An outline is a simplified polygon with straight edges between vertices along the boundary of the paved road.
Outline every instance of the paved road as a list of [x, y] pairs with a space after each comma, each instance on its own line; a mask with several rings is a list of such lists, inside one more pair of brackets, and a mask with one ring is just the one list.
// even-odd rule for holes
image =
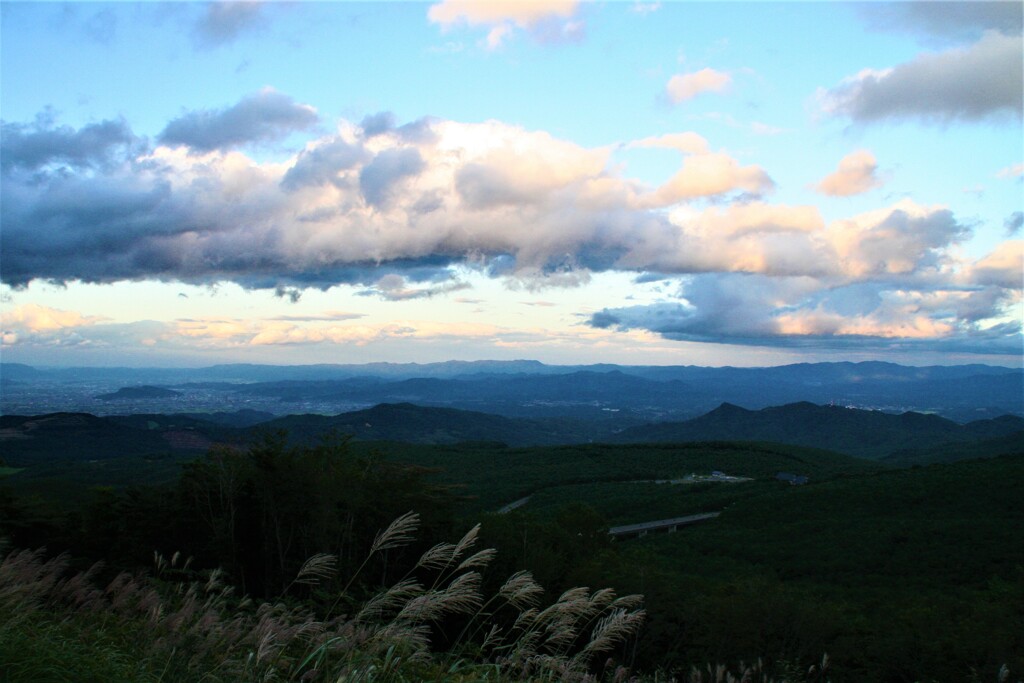
[[652, 531], [667, 529], [671, 532], [679, 527], [718, 517], [721, 512], [710, 512], [674, 518], [658, 520], [635, 524], [613, 527], [609, 528], [609, 534], [615, 537], [633, 535], [643, 536]]

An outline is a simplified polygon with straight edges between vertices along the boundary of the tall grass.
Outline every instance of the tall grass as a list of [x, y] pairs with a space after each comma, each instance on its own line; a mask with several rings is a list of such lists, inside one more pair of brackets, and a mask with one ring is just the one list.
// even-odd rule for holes
[[[640, 596], [617, 597], [612, 590], [569, 589], [547, 607], [539, 601], [544, 591], [527, 571], [512, 575], [492, 597], [483, 595], [483, 574], [496, 551], [476, 548], [478, 525], [456, 543], [442, 543], [425, 552], [406, 576], [355, 606], [348, 592], [359, 576], [351, 576], [329, 610], [316, 614], [305, 603], [285, 597], [273, 602], [254, 602], [234, 595], [217, 570], [198, 576], [176, 555], [169, 560], [157, 555], [155, 573], [149, 577], [121, 573], [102, 585], [99, 564], [84, 572], [71, 572], [66, 555], [48, 558], [43, 550], [0, 550], [0, 681], [263, 681], [556, 680], [575, 681], [594, 680], [597, 659], [635, 637], [644, 617]], [[366, 558], [413, 542], [419, 518], [410, 512], [379, 533]], [[337, 559], [327, 554], [310, 557], [289, 586], [315, 586], [335, 577]], [[459, 635], [440, 648], [431, 642], [442, 626]], [[609, 661], [601, 671], [621, 679], [626, 672]]]

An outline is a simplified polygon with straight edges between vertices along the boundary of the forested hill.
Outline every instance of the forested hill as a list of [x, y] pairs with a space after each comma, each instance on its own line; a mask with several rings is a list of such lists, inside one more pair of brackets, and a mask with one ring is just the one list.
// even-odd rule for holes
[[511, 418], [478, 412], [446, 408], [424, 407], [406, 403], [394, 404], [381, 404], [369, 409], [340, 414], [335, 416], [309, 415], [292, 415], [268, 421], [254, 427], [251, 431], [285, 430], [292, 441], [312, 442], [329, 432], [351, 436], [359, 440], [392, 441], [427, 444], [448, 444], [460, 442], [492, 442], [520, 446], [586, 442], [593, 437], [592, 428], [578, 421], [553, 419], [539, 420]]
[[816, 447], [867, 458], [878, 459], [903, 451], [921, 451], [951, 444], [960, 444], [991, 439], [1005, 439], [1010, 450], [1024, 450], [1024, 418], [1008, 415], [993, 419], [979, 420], [962, 425], [938, 416], [910, 412], [899, 414], [860, 410], [802, 402], [752, 411], [727, 403], [700, 417], [687, 421], [645, 425], [627, 429], [613, 437], [613, 441], [630, 443], [653, 442], [681, 442], [721, 440], [766, 441]]

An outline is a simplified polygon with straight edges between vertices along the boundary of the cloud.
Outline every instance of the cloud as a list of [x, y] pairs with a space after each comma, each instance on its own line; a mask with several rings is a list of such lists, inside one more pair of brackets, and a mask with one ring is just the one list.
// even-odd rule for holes
[[661, 9], [661, 2], [656, 1], [654, 2], [643, 2], [639, 0], [635, 0], [629, 9], [633, 12], [645, 16], [656, 12]]
[[295, 131], [307, 130], [317, 124], [318, 116], [314, 107], [297, 103], [291, 98], [270, 88], [266, 88], [257, 93], [243, 97], [236, 105], [220, 110], [203, 110], [190, 112], [168, 123], [158, 138], [161, 143], [168, 145], [184, 145], [197, 152], [233, 149], [247, 144], [268, 142], [280, 139]]
[[689, 131], [681, 133], [672, 133], [654, 137], [649, 137], [629, 143], [629, 147], [674, 149], [686, 154], [704, 154], [710, 151], [707, 140], [695, 132]]
[[362, 145], [338, 137], [318, 141], [301, 152], [295, 162], [287, 171], [281, 181], [281, 188], [292, 191], [307, 187], [314, 187], [332, 183], [344, 182], [339, 174], [354, 168], [365, 162], [370, 155]]
[[629, 143], [625, 147], [674, 149], [684, 154], [682, 166], [676, 174], [652, 193], [638, 199], [638, 204], [645, 207], [666, 206], [688, 199], [718, 195], [739, 190], [755, 195], [771, 192], [775, 184], [760, 166], [741, 166], [738, 161], [723, 152], [712, 152], [706, 139], [694, 132], [682, 132], [646, 138]]
[[404, 178], [418, 174], [424, 169], [425, 164], [418, 150], [410, 148], [384, 150], [376, 155], [370, 163], [363, 167], [359, 177], [360, 188], [367, 203], [379, 207], [386, 203], [391, 196], [397, 184]]
[[45, 114], [29, 125], [3, 122], [0, 126], [0, 167], [6, 172], [16, 168], [32, 171], [54, 164], [64, 164], [75, 169], [94, 168], [112, 163], [115, 159], [122, 158], [139, 142], [125, 120], [108, 120], [84, 126], [77, 130], [67, 126], [54, 126]]
[[399, 301], [431, 297], [471, 288], [468, 284], [454, 279], [446, 281], [434, 282], [425, 287], [412, 287], [408, 279], [402, 275], [392, 273], [381, 277], [371, 288], [358, 293], [364, 296], [377, 296], [389, 301]]
[[432, 128], [433, 120], [428, 116], [405, 124], [401, 126], [397, 125], [395, 115], [387, 110], [373, 114], [368, 115], [359, 123], [363, 138], [370, 139], [382, 135], [393, 135], [405, 142], [412, 144], [418, 144], [432, 141], [436, 138]]
[[1024, 163], [1017, 163], [1002, 169], [996, 173], [996, 177], [1003, 179], [1015, 178], [1019, 179], [1024, 177]]
[[578, 42], [584, 36], [585, 26], [583, 21], [574, 18], [579, 8], [579, 0], [538, 0], [527, 2], [512, 0], [500, 0], [481, 2], [474, 0], [443, 0], [429, 7], [428, 18], [446, 31], [458, 26], [480, 27], [488, 30], [484, 45], [491, 50], [499, 48], [518, 30], [527, 30], [535, 40], [544, 43]]
[[287, 322], [332, 322], [364, 318], [366, 314], [343, 312], [345, 311], [327, 311], [319, 315], [288, 315], [276, 316], [268, 320]]
[[1023, 109], [1024, 55], [1021, 37], [989, 31], [976, 43], [965, 48], [959, 47], [942, 52], [924, 54], [909, 62], [884, 70], [865, 70], [834, 88], [820, 94], [823, 109], [832, 115], [848, 117], [858, 123], [892, 120], [918, 120], [943, 123], [954, 121], [1008, 120], [1019, 121]]
[[970, 237], [971, 230], [957, 220], [950, 210], [939, 207], [923, 207], [909, 200], [903, 200], [892, 207], [867, 212], [849, 219], [837, 220], [827, 227], [827, 237], [846, 276], [858, 279], [904, 276], [923, 272], [938, 273], [950, 263], [947, 248]]
[[757, 135], [768, 136], [772, 136], [787, 132], [784, 128], [763, 123], [764, 122], [753, 121], [750, 125], [751, 131]]
[[721, 152], [687, 156], [684, 160], [681, 169], [669, 180], [655, 191], [647, 205], [654, 206], [667, 206], [686, 199], [718, 195], [737, 190], [742, 190], [757, 196], [771, 191], [774, 187], [774, 183], [765, 171], [757, 165], [741, 166], [738, 161]]
[[602, 310], [589, 316], [589, 326], [622, 331], [648, 330], [671, 340], [784, 347], [840, 348], [844, 346], [882, 349], [907, 348], [1005, 354], [1018, 352], [1022, 340], [1020, 324], [1000, 322], [1020, 296], [997, 287], [908, 290], [879, 283], [862, 283], [828, 288], [812, 278], [770, 278], [760, 275], [709, 274], [690, 277], [682, 287], [677, 300]]
[[709, 68], [705, 68], [697, 72], [673, 75], [666, 85], [666, 94], [672, 103], [677, 104], [691, 99], [705, 92], [723, 92], [730, 84], [732, 79], [729, 74]]
[[1007, 217], [1004, 223], [1005, 233], [1007, 237], [1012, 237], [1021, 232], [1022, 228], [1024, 228], [1024, 212], [1020, 211], [1015, 211]]
[[31, 334], [43, 332], [52, 332], [65, 329], [91, 325], [108, 320], [100, 316], [89, 316], [73, 311], [62, 310], [35, 304], [26, 304], [12, 309], [3, 313], [2, 322], [5, 333], [12, 330], [20, 334]]
[[203, 14], [193, 25], [193, 38], [196, 45], [203, 48], [214, 48], [232, 43], [246, 33], [259, 29], [266, 25], [266, 19], [263, 13], [264, 7], [263, 2], [248, 0], [219, 0], [205, 3]]
[[858, 150], [847, 155], [839, 162], [837, 170], [823, 179], [816, 187], [817, 192], [832, 196], [849, 196], [863, 193], [882, 185], [881, 181], [877, 176], [877, 163], [873, 154], [867, 150]]
[[994, 285], [1011, 290], [1015, 289], [1019, 291], [1024, 287], [1024, 240], [1009, 240], [999, 245], [996, 249], [973, 264], [970, 273], [970, 281], [977, 284], [988, 285]]
[[879, 30], [917, 32], [928, 36], [954, 40], [976, 39], [987, 30], [996, 30], [1008, 35], [1019, 34], [1024, 23], [1024, 9], [1019, 2], [987, 1], [972, 1], [968, 2], [915, 2], [869, 3], [860, 8], [866, 15], [872, 27]]
[[[693, 133], [676, 133], [626, 144], [671, 148], [683, 154], [680, 170], [654, 189], [627, 176], [613, 160], [614, 147], [584, 147], [549, 134], [493, 121], [470, 123], [432, 119], [407, 136], [391, 116], [377, 121], [339, 121], [334, 131], [307, 144], [289, 159], [260, 162], [238, 150], [197, 156], [186, 146], [142, 148], [120, 163], [39, 175], [16, 168], [7, 173], [0, 188], [0, 277], [16, 289], [34, 280], [97, 283], [145, 279], [201, 284], [232, 281], [247, 289], [267, 289], [290, 297], [308, 289], [347, 285], [390, 301], [443, 294], [459, 287], [466, 269], [524, 291], [585, 285], [593, 273], [612, 270], [672, 276], [743, 273], [771, 278], [809, 278], [826, 288], [878, 281], [913, 291], [967, 271], [957, 246], [971, 233], [948, 209], [906, 201], [827, 224], [814, 206], [772, 204], [749, 196], [771, 189], [770, 178], [759, 166], [744, 166]], [[69, 146], [78, 138], [69, 134], [60, 139]], [[69, 155], [58, 144], [55, 158]]]

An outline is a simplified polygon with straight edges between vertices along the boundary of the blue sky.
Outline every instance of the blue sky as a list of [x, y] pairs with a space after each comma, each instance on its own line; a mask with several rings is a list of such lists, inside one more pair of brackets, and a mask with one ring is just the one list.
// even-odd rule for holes
[[801, 361], [881, 359], [913, 364], [980, 362], [1021, 365], [1024, 273], [1021, 3], [801, 3], [465, 2], [433, 3], [2, 3], [3, 150], [0, 261], [4, 360], [46, 365], [199, 365], [216, 362], [300, 363], [532, 358], [552, 363], [767, 365]]

